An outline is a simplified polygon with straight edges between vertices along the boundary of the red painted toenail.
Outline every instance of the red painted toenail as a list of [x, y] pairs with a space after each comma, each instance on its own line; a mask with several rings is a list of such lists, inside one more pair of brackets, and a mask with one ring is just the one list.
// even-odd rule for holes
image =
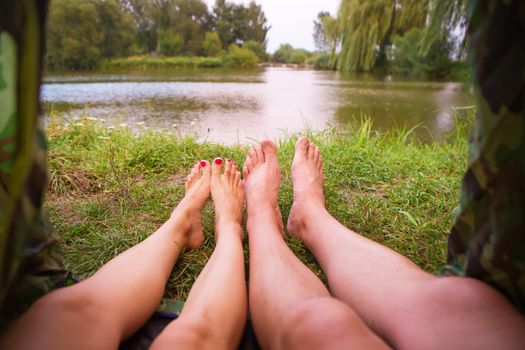
[[231, 162], [231, 159], [228, 159], [227, 162]]
[[216, 159], [215, 160], [215, 164], [219, 165], [222, 164], [222, 159], [218, 158]]
[[237, 165], [236, 161], [235, 163], [234, 161], [233, 165]]
[[206, 162], [205, 161], [201, 161], [200, 163], [201, 167], [206, 167]]

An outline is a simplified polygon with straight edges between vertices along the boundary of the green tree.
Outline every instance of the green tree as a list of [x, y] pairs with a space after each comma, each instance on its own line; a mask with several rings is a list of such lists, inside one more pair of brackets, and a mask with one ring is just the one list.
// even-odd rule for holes
[[340, 32], [337, 18], [332, 17], [328, 12], [320, 12], [318, 15], [317, 20], [314, 20], [314, 34], [313, 34], [315, 46], [320, 52], [329, 53], [327, 65], [333, 68], [336, 66], [337, 51], [340, 41]]
[[[378, 67], [385, 67], [388, 63], [387, 53], [392, 50], [392, 37], [398, 38], [415, 28], [423, 30], [423, 34], [420, 39], [422, 43], [419, 47], [423, 56], [438, 45], [449, 50], [447, 54], [457, 51], [460, 57], [464, 56], [464, 37], [458, 39], [453, 37], [457, 28], [465, 28], [466, 24], [467, 0], [453, 0], [447, 1], [433, 0], [342, 0], [338, 15], [338, 20], [341, 39], [341, 49], [337, 65], [338, 69], [345, 71], [368, 71]], [[459, 44], [456, 46], [442, 43], [452, 43], [454, 39]]]
[[171, 4], [169, 15], [170, 17], [169, 22], [170, 20], [169, 30], [181, 36], [184, 41], [184, 53], [188, 55], [196, 55], [202, 53], [202, 47], [205, 34], [208, 30], [210, 16], [207, 5], [201, 0], [174, 0]]
[[179, 55], [183, 52], [184, 48], [184, 41], [182, 37], [178, 34], [171, 34], [167, 32], [160, 32], [158, 36], [159, 40], [159, 51], [161, 55], [168, 56], [175, 56]]
[[273, 60], [280, 63], [299, 64], [305, 64], [308, 59], [310, 58], [311, 54], [307, 50], [301, 49], [295, 49], [289, 44], [281, 44], [279, 48], [275, 52], [273, 55]]
[[204, 53], [208, 56], [218, 56], [222, 49], [222, 44], [218, 35], [216, 32], [207, 32], [205, 35], [203, 45]]
[[252, 1], [247, 7], [242, 4], [236, 4], [222, 0], [216, 0], [213, 10], [215, 28], [220, 38], [224, 48], [228, 47], [232, 44], [241, 45], [249, 41], [255, 41], [261, 43], [265, 52], [267, 41], [266, 36], [270, 28], [267, 24], [267, 20], [261, 6]]
[[258, 5], [252, 0], [247, 7], [245, 7], [244, 11], [239, 11], [242, 15], [241, 20], [242, 25], [240, 27], [240, 38], [243, 42], [254, 41], [262, 44], [266, 52], [267, 38], [267, 34], [270, 28], [267, 24], [267, 19], [261, 5]]
[[273, 60], [276, 62], [283, 63], [289, 63], [291, 59], [294, 49], [290, 44], [281, 44], [278, 49], [274, 52], [273, 56]]
[[265, 45], [262, 43], [254, 40], [250, 40], [243, 43], [242, 48], [244, 48], [250, 50], [256, 54], [260, 61], [266, 61], [267, 59], [267, 55]]
[[457, 44], [455, 48], [460, 59], [465, 59], [466, 53], [466, 37], [465, 35], [467, 23], [468, 0], [451, 0], [445, 1], [433, 0], [429, 0], [429, 24], [426, 26], [423, 39], [422, 50], [429, 51], [433, 46], [435, 42], [442, 42], [444, 39], [450, 41], [453, 34], [458, 28], [462, 30], [462, 35], [456, 39]]
[[104, 39], [104, 34], [99, 24], [100, 20], [96, 5], [93, 1], [71, 0], [56, 0], [51, 3], [49, 11], [48, 22], [46, 61], [48, 66], [53, 69], [93, 69], [101, 58], [101, 50], [98, 48]]
[[122, 6], [127, 9], [132, 16], [134, 21], [135, 31], [135, 46], [143, 53], [150, 53], [156, 50], [157, 44], [157, 34], [154, 21], [152, 20], [151, 9], [151, 1], [139, 0], [120, 0]]
[[140, 40], [139, 45], [144, 48], [146, 52], [156, 51], [161, 52], [161, 33], [163, 36], [164, 43], [167, 35], [174, 37], [178, 35], [183, 39], [183, 48], [182, 52], [187, 55], [194, 55], [202, 53], [202, 46], [205, 33], [210, 30], [211, 17], [206, 4], [201, 0], [125, 0], [125, 7], [129, 7], [134, 16], [137, 29], [137, 40]]
[[99, 17], [99, 22], [100, 28], [104, 35], [103, 39], [98, 46], [102, 57], [107, 58], [126, 55], [134, 39], [134, 21], [132, 15], [128, 12], [121, 9], [117, 0], [107, 0], [103, 1], [96, 1], [95, 3]]
[[421, 50], [424, 43], [425, 29], [413, 28], [401, 37], [395, 36], [393, 39], [395, 50], [392, 56], [393, 66], [392, 64], [393, 71], [401, 74], [420, 77], [447, 78], [450, 73], [452, 63], [449, 57], [449, 53], [451, 49], [451, 43], [445, 38], [439, 40], [434, 40], [430, 48], [426, 50]]
[[314, 30], [313, 34], [314, 42], [316, 49], [321, 52], [328, 52], [330, 48], [329, 40], [328, 40], [325, 27], [324, 18], [331, 16], [329, 12], [322, 11], [318, 15], [316, 20], [314, 20]]
[[341, 38], [341, 50], [337, 68], [344, 71], [369, 71], [375, 67], [377, 62], [383, 66], [386, 61], [386, 53], [391, 43], [392, 35], [400, 35], [415, 27], [424, 27], [428, 11], [428, 0], [342, 0], [338, 16], [340, 22]]

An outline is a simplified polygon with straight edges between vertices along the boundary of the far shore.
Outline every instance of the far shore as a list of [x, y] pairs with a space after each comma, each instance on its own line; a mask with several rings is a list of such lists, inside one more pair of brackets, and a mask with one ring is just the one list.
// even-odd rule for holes
[[282, 68], [303, 69], [315, 69], [314, 65], [306, 64], [292, 64], [288, 63], [268, 62], [262, 62], [257, 65], [257, 67], [262, 68]]

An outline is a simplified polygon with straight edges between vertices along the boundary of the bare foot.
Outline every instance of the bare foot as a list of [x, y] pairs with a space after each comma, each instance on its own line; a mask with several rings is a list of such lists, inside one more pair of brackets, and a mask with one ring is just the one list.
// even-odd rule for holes
[[282, 226], [282, 220], [278, 206], [278, 195], [281, 178], [280, 169], [277, 156], [277, 150], [275, 145], [269, 140], [265, 140], [259, 145], [251, 149], [248, 154], [243, 169], [244, 179], [246, 190], [246, 195], [249, 218], [260, 213], [267, 214], [266, 210], [271, 211], [271, 214], [275, 217], [280, 230], [284, 235], [284, 230]]
[[216, 240], [218, 240], [218, 235], [227, 232], [240, 232], [242, 241], [242, 230], [232, 230], [228, 229], [222, 230], [223, 226], [232, 224], [241, 226], [242, 220], [242, 216], [244, 201], [244, 187], [241, 178], [241, 173], [237, 169], [237, 164], [229, 159], [225, 162], [220, 158], [216, 158], [212, 165], [211, 192], [212, 198], [215, 205], [216, 219]]
[[194, 165], [186, 180], [185, 186], [186, 194], [184, 198], [174, 212], [178, 210], [182, 207], [188, 210], [191, 222], [186, 248], [193, 249], [201, 247], [204, 240], [203, 230], [201, 220], [201, 211], [210, 194], [211, 169], [207, 161], [200, 161]]
[[289, 232], [297, 236], [299, 236], [305, 218], [308, 213], [314, 213], [325, 208], [325, 201], [323, 191], [324, 176], [323, 172], [322, 159], [319, 148], [305, 137], [300, 137], [296, 143], [295, 148], [295, 153], [292, 165], [292, 176], [294, 200], [288, 220], [287, 227]]

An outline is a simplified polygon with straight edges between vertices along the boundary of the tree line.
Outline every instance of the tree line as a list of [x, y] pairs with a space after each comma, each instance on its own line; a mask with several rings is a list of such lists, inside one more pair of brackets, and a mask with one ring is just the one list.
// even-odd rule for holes
[[223, 0], [217, 0], [211, 10], [202, 0], [53, 0], [49, 9], [46, 54], [46, 66], [51, 69], [91, 69], [97, 67], [101, 60], [136, 55], [191, 56], [220, 56], [228, 52], [237, 57], [256, 57], [262, 60], [266, 60], [267, 33], [270, 28], [261, 6], [252, 1], [248, 5], [236, 4]]
[[320, 63], [327, 68], [345, 71], [369, 72], [374, 70], [387, 71], [407, 74], [446, 77], [457, 64], [466, 61], [465, 29], [467, 22], [467, 0], [342, 0], [336, 17], [322, 11], [314, 22], [314, 39], [317, 49], [325, 54], [320, 58]]

